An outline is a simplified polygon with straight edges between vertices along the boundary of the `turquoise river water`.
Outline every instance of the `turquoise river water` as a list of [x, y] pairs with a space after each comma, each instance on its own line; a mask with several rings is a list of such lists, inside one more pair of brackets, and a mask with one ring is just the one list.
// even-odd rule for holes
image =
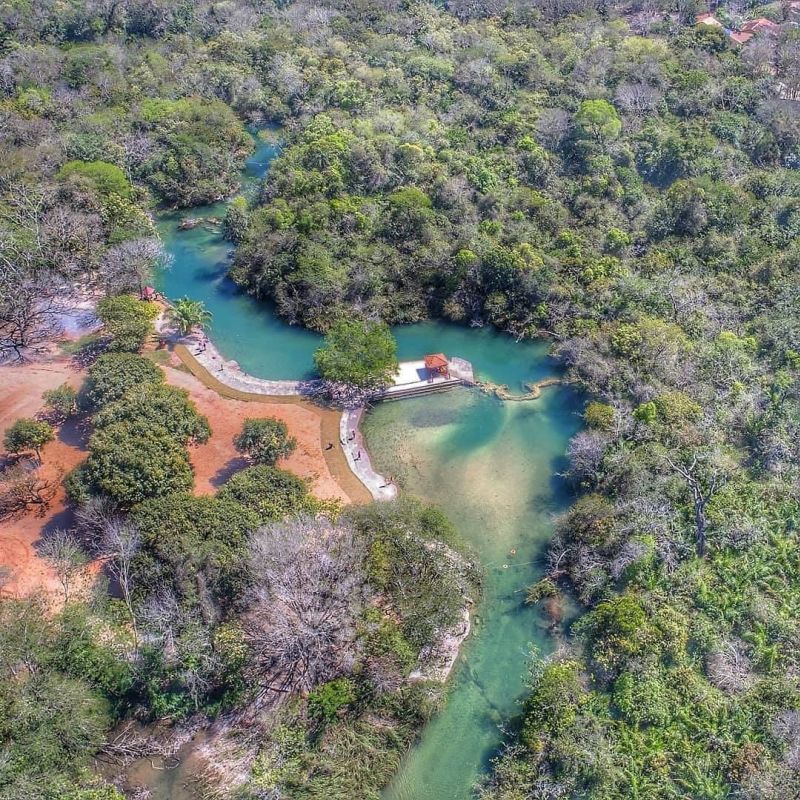
[[[469, 800], [474, 783], [488, 767], [503, 738], [503, 730], [519, 713], [531, 643], [544, 653], [551, 647], [541, 615], [524, 604], [525, 588], [541, 575], [541, 561], [552, 532], [552, 518], [568, 501], [558, 475], [568, 439], [578, 429], [578, 398], [567, 388], [553, 386], [533, 402], [503, 402], [474, 389], [456, 389], [446, 393], [376, 405], [365, 418], [364, 430], [376, 468], [386, 474], [395, 475], [402, 490], [439, 505], [454, 522], [463, 538], [473, 547], [485, 570], [485, 586], [472, 631], [457, 664], [444, 710], [425, 729], [385, 794], [386, 800]], [[200, 225], [188, 231], [177, 231], [180, 215], [164, 213], [158, 222], [173, 267], [158, 277], [158, 288], [173, 299], [186, 295], [204, 302], [214, 316], [208, 333], [224, 356], [237, 361], [244, 370], [263, 378], [299, 378], [313, 374], [312, 352], [321, 344], [318, 335], [283, 323], [269, 306], [240, 293], [226, 275], [230, 248], [214, 225]], [[395, 328], [400, 360], [420, 357], [426, 353], [442, 351], [472, 361], [478, 377], [522, 391], [523, 384], [555, 373], [544, 342], [518, 342], [487, 328], [471, 329], [434, 321]], [[275, 146], [260, 140], [247, 164], [244, 191], [251, 191], [278, 151]], [[225, 203], [192, 211], [194, 216], [223, 217]], [[159, 800], [177, 800], [178, 794], [157, 792]]]

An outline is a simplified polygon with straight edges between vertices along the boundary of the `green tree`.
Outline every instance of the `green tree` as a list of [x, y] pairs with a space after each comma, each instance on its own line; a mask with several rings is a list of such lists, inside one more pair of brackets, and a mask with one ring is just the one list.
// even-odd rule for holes
[[49, 423], [31, 418], [22, 418], [15, 421], [7, 430], [4, 436], [4, 446], [8, 452], [16, 455], [33, 450], [38, 461], [41, 461], [41, 447], [55, 438], [55, 432]]
[[308, 712], [314, 717], [326, 722], [330, 722], [337, 718], [340, 711], [356, 700], [356, 687], [352, 680], [345, 678], [338, 678], [321, 685], [308, 694]]
[[66, 382], [54, 389], [48, 390], [43, 393], [43, 398], [45, 406], [52, 415], [60, 421], [64, 421], [77, 412], [78, 392]]
[[143, 433], [132, 429], [128, 423], [117, 423], [103, 428], [92, 435], [89, 444], [90, 455], [80, 470], [80, 477], [91, 492], [107, 495], [124, 507], [130, 507], [150, 497], [160, 497], [174, 492], [191, 490], [193, 483], [193, 475], [186, 451], [163, 427], [156, 427]]
[[581, 133], [585, 136], [600, 142], [616, 139], [621, 132], [622, 124], [619, 115], [613, 105], [602, 99], [583, 101], [575, 115], [575, 121]]
[[285, 423], [274, 418], [248, 418], [244, 420], [242, 431], [234, 439], [234, 445], [238, 451], [244, 454], [253, 461], [260, 464], [274, 465], [278, 459], [288, 456], [296, 447], [296, 440], [288, 435], [288, 429]]
[[210, 427], [206, 417], [198, 414], [195, 406], [185, 390], [158, 383], [146, 383], [132, 387], [119, 399], [103, 406], [93, 419], [94, 427], [99, 430], [120, 423], [125, 423], [128, 431], [140, 435], [145, 435], [150, 431], [156, 429], [162, 430], [174, 438], [180, 445], [207, 441], [210, 435]]
[[87, 379], [81, 391], [81, 402], [90, 408], [98, 409], [107, 404], [120, 399], [129, 389], [147, 384], [159, 384], [164, 382], [164, 374], [160, 368], [151, 361], [137, 354], [125, 353], [116, 353], [101, 355], [89, 370]]
[[208, 324], [212, 317], [212, 313], [206, 309], [202, 301], [191, 300], [187, 297], [183, 297], [175, 302], [168, 310], [168, 317], [182, 335], [186, 336], [196, 328], [201, 328]]
[[382, 388], [390, 384], [398, 368], [395, 340], [388, 326], [382, 322], [366, 322], [358, 320], [340, 320], [333, 325], [326, 337], [324, 346], [315, 352], [314, 358], [316, 366], [324, 380], [366, 389]]
[[261, 524], [258, 515], [228, 497], [196, 497], [184, 492], [170, 494], [143, 502], [133, 511], [133, 519], [141, 535], [141, 548], [134, 560], [133, 569], [137, 585], [146, 592], [160, 593], [167, 586], [171, 587], [182, 604], [192, 608], [210, 598], [215, 605], [231, 605], [238, 601], [247, 582], [245, 566], [247, 536]]
[[142, 347], [153, 330], [153, 322], [159, 311], [158, 306], [138, 299], [128, 294], [104, 298], [97, 305], [97, 313], [104, 326], [104, 330], [110, 338], [108, 349], [114, 352], [138, 352]]
[[265, 465], [257, 465], [243, 470], [232, 476], [220, 489], [217, 496], [221, 500], [233, 501], [257, 514], [261, 523], [279, 520], [291, 514], [314, 511], [317, 502], [309, 495], [307, 482], [288, 471]]
[[131, 195], [131, 185], [123, 171], [116, 165], [101, 161], [95, 161], [91, 162], [76, 160], [67, 163], [60, 169], [58, 174], [60, 178], [67, 179], [73, 176], [79, 176], [89, 181], [100, 195], [107, 196], [115, 194], [128, 200]]

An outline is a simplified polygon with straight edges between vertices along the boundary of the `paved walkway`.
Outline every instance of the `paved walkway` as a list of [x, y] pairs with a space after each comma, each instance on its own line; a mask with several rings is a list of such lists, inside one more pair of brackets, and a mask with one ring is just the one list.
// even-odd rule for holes
[[[312, 394], [319, 385], [319, 381], [269, 380], [257, 378], [243, 371], [235, 361], [225, 360], [211, 341], [201, 333], [195, 333], [185, 337], [168, 337], [170, 341], [184, 345], [191, 356], [218, 381], [233, 389], [271, 396], [299, 396]], [[360, 429], [360, 424], [363, 408], [344, 410], [340, 422], [340, 441], [349, 467], [369, 491], [375, 500], [392, 500], [398, 495], [397, 487], [373, 470], [366, 444]]]
[[191, 336], [180, 339], [180, 343], [184, 344], [195, 359], [211, 373], [218, 380], [230, 387], [238, 390], [278, 396], [309, 395], [319, 386], [319, 381], [277, 380], [270, 380], [257, 378], [243, 371], [236, 361], [224, 359], [210, 339], [199, 334], [192, 334]]
[[340, 442], [343, 447], [349, 466], [371, 493], [374, 499], [384, 501], [393, 499], [397, 497], [398, 491], [396, 484], [378, 473], [373, 469], [369, 453], [360, 428], [360, 423], [364, 410], [362, 406], [361, 408], [345, 410], [340, 421]]

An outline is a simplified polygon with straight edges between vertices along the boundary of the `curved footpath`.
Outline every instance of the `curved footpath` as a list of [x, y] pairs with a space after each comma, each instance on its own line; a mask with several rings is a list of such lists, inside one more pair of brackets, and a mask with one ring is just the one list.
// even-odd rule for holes
[[[161, 337], [174, 345], [174, 351], [185, 365], [205, 383], [213, 386], [206, 376], [198, 373], [196, 366], [201, 367], [213, 381], [243, 395], [252, 394], [275, 398], [303, 398], [310, 402], [310, 397], [319, 386], [319, 381], [270, 380], [257, 378], [243, 371], [236, 361], [224, 359], [211, 340], [201, 334], [196, 333], [185, 337]], [[364, 408], [345, 410], [341, 416], [338, 429], [338, 442], [350, 471], [355, 475], [375, 500], [391, 500], [397, 496], [397, 486], [373, 469], [368, 451], [360, 429], [360, 422]]]
[[[243, 395], [248, 394], [274, 398], [303, 398], [309, 402], [321, 385], [320, 380], [277, 380], [261, 379], [244, 372], [235, 360], [225, 360], [212, 341], [203, 333], [194, 333], [184, 337], [166, 335], [162, 320], [158, 320], [162, 340], [172, 343], [176, 354], [193, 373], [197, 374], [196, 364], [208, 375], [203, 382], [211, 386], [209, 379]], [[392, 476], [386, 477], [374, 470], [366, 443], [360, 429], [360, 423], [366, 408], [346, 409], [341, 415], [338, 433], [339, 445], [350, 470], [366, 488], [374, 500], [387, 501], [397, 497], [398, 490]], [[458, 358], [451, 358], [451, 366], [457, 379], [466, 385], [475, 385], [503, 400], [522, 401], [539, 398], [542, 388], [560, 384], [562, 379], [551, 378], [527, 385], [529, 390], [525, 395], [512, 395], [506, 387], [474, 380], [471, 364]]]

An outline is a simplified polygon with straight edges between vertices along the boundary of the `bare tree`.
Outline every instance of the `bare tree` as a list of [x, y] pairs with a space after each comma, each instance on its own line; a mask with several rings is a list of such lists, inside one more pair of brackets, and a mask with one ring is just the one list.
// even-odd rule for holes
[[65, 603], [69, 602], [70, 593], [78, 579], [83, 576], [85, 566], [88, 560], [86, 554], [80, 546], [73, 532], [62, 529], [58, 529], [45, 538], [39, 548], [39, 553], [54, 569], [63, 590]]
[[308, 691], [318, 684], [349, 671], [357, 653], [356, 621], [366, 597], [367, 589], [363, 568], [364, 544], [349, 525], [335, 525], [328, 520], [303, 517], [260, 529], [252, 539], [250, 565], [254, 581], [250, 608], [245, 618], [245, 631], [255, 655], [255, 670], [264, 688], [262, 693]]
[[43, 478], [38, 470], [30, 470], [20, 465], [15, 465], [0, 472], [0, 520], [6, 519], [15, 515], [25, 513], [31, 508], [36, 508], [43, 512], [49, 505], [56, 493], [58, 480], [54, 480]]
[[104, 527], [102, 543], [102, 551], [107, 557], [106, 568], [118, 586], [131, 622], [134, 642], [134, 649], [138, 650], [139, 638], [136, 611], [133, 601], [133, 560], [140, 548], [141, 538], [138, 528], [128, 519], [115, 515], [108, 520]]
[[40, 273], [35, 277], [25, 276], [21, 270], [6, 267], [0, 282], [0, 361], [24, 361], [43, 350], [63, 332], [63, 316], [75, 307], [75, 299], [71, 287], [60, 287], [60, 282], [56, 276]]
[[755, 681], [755, 677], [750, 659], [746, 656], [744, 643], [740, 641], [725, 641], [708, 655], [706, 662], [706, 670], [712, 684], [729, 693], [739, 693], [750, 688]]
[[705, 556], [707, 527], [706, 509], [709, 502], [713, 497], [727, 482], [727, 474], [715, 449], [697, 450], [691, 454], [691, 460], [667, 454], [665, 458], [671, 469], [684, 479], [691, 494], [693, 506], [697, 553], [701, 557]]
[[110, 293], [117, 293], [127, 291], [142, 291], [145, 285], [152, 280], [153, 273], [158, 265], [167, 266], [167, 257], [158, 239], [151, 237], [143, 237], [125, 241], [109, 249], [100, 267], [99, 278], [105, 290]]

